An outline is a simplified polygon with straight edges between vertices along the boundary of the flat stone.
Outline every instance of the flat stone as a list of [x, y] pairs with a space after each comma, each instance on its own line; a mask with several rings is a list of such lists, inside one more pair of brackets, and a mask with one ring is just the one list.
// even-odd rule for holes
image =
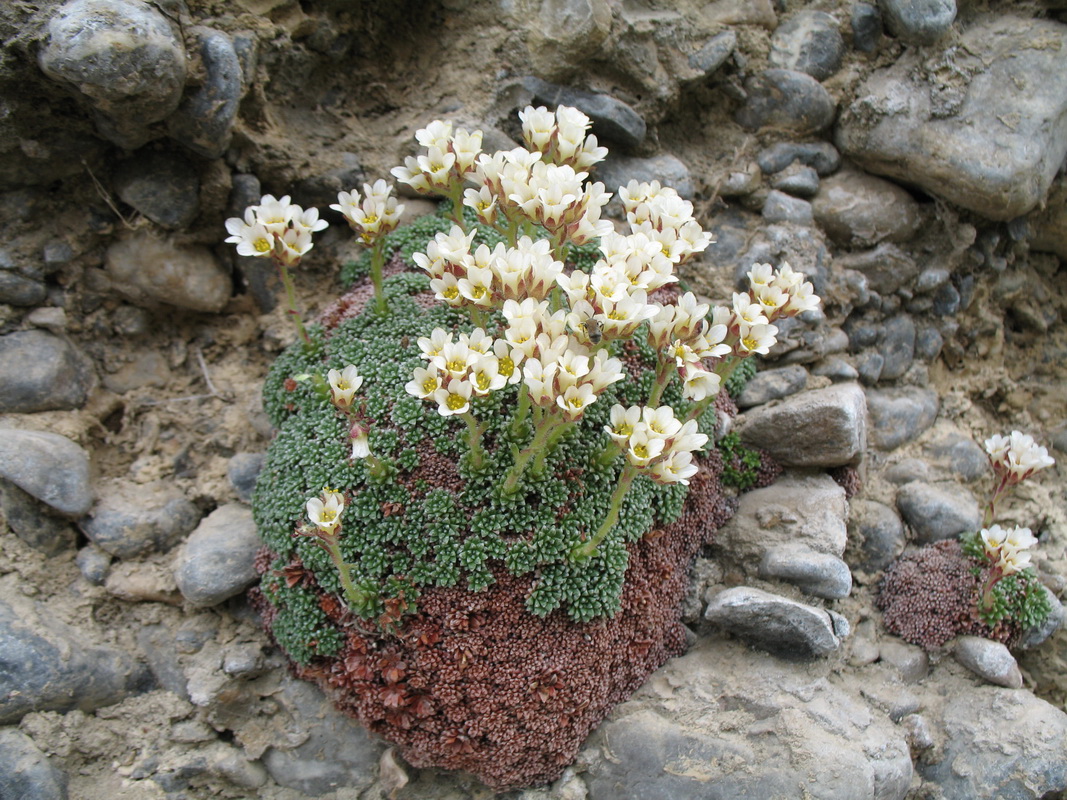
[[775, 174], [785, 169], [795, 162], [812, 167], [820, 177], [832, 174], [840, 167], [841, 159], [840, 153], [833, 144], [823, 141], [815, 142], [778, 142], [761, 151], [757, 157], [757, 163], [765, 174]]
[[85, 514], [92, 505], [89, 470], [89, 455], [83, 448], [65, 437], [53, 433], [5, 428], [0, 428], [0, 477], [14, 484], [30, 495], [58, 512], [75, 517]]
[[741, 438], [745, 443], [766, 449], [782, 464], [788, 466], [829, 467], [854, 463], [862, 456], [866, 446], [866, 409], [863, 390], [855, 384], [840, 384], [794, 395], [775, 404], [759, 407], [745, 414], [740, 429]]
[[970, 492], [959, 486], [947, 487], [916, 481], [902, 486], [897, 494], [896, 503], [904, 520], [911, 527], [916, 543], [926, 544], [955, 537], [962, 533], [978, 531], [981, 519], [978, 503]]
[[809, 664], [786, 661], [713, 637], [704, 637], [683, 657], [671, 660], [631, 700], [619, 706], [591, 736], [582, 760], [595, 765], [584, 773], [589, 800], [757, 800], [816, 796], [821, 800], [903, 800], [911, 782], [913, 770], [906, 736], [886, 715], [872, 711], [868, 703], [830, 683]]
[[827, 599], [840, 599], [849, 595], [852, 587], [852, 576], [847, 564], [835, 556], [817, 552], [802, 544], [786, 544], [767, 549], [759, 566], [759, 573], [761, 577], [781, 580], [796, 586], [809, 595]]
[[300, 743], [291, 748], [271, 747], [261, 760], [271, 777], [280, 785], [307, 795], [318, 796], [342, 787], [355, 790], [356, 794], [374, 781], [378, 762], [385, 746], [359, 723], [336, 710], [319, 689], [305, 682], [285, 677], [280, 692], [272, 696], [289, 719], [289, 730], [296, 732], [291, 741]]
[[716, 534], [715, 547], [725, 557], [744, 563], [758, 563], [767, 551], [780, 545], [802, 545], [816, 552], [839, 557], [844, 551], [846, 543], [846, 503], [844, 490], [826, 474], [810, 475], [786, 472], [775, 484], [742, 494], [735, 514]]
[[136, 389], [151, 386], [164, 387], [171, 378], [171, 371], [165, 356], [156, 350], [128, 351], [129, 360], [114, 372], [104, 376], [103, 383], [108, 390], [117, 394], [125, 394]]
[[881, 294], [890, 295], [919, 275], [921, 268], [913, 258], [895, 245], [884, 242], [873, 249], [854, 253], [842, 254], [835, 259], [835, 268], [854, 270], [865, 276], [870, 289]]
[[179, 104], [186, 80], [186, 57], [178, 29], [152, 5], [124, 0], [72, 0], [53, 12], [46, 26], [44, 42], [38, 53], [38, 64], [46, 75], [74, 90], [77, 96], [95, 111], [97, 129], [105, 138], [127, 149], [135, 149], [150, 139], [149, 124], [165, 119]]
[[186, 159], [178, 154], [158, 151], [148, 151], [137, 155], [119, 165], [113, 177], [113, 186], [120, 199], [153, 221], [166, 228], [175, 230], [184, 228], [196, 218], [199, 208], [199, 193], [200, 181], [195, 167]]
[[81, 629], [75, 629], [59, 621], [46, 606], [8, 592], [6, 598], [0, 598], [0, 724], [15, 723], [30, 711], [65, 711], [76, 708], [87, 711], [115, 703], [129, 696], [151, 689], [151, 675], [123, 650], [92, 642]]
[[813, 222], [813, 215], [811, 204], [805, 200], [777, 190], [773, 190], [768, 193], [761, 212], [765, 220], [774, 223], [786, 222], [809, 227]]
[[740, 637], [753, 646], [783, 656], [801, 658], [817, 658], [826, 656], [836, 651], [842, 643], [835, 632], [834, 621], [829, 612], [764, 591], [748, 587], [737, 587], [722, 591], [712, 599], [705, 613], [705, 619], [714, 625]]
[[805, 165], [795, 163], [774, 175], [771, 182], [773, 188], [793, 196], [803, 198], [810, 198], [818, 192], [820, 180], [815, 168]]
[[0, 269], [0, 303], [21, 307], [34, 306], [43, 302], [47, 295], [47, 290], [43, 281], [36, 280], [8, 269]]
[[944, 35], [951, 26], [957, 13], [956, 0], [879, 0], [886, 27], [892, 34], [906, 43], [916, 45], [931, 45]]
[[901, 387], [866, 391], [866, 396], [871, 425], [870, 438], [874, 446], [887, 451], [892, 450], [916, 438], [934, 423], [939, 409], [938, 394], [932, 390], [915, 387]]
[[109, 246], [106, 253], [106, 268], [117, 290], [139, 306], [162, 304], [203, 312], [219, 312], [229, 300], [233, 288], [229, 274], [222, 267], [210, 249], [201, 245], [179, 245], [169, 239], [162, 238], [142, 229], [116, 241]]
[[69, 521], [48, 513], [43, 505], [30, 495], [15, 485], [5, 480], [0, 480], [0, 509], [9, 528], [26, 544], [47, 556], [52, 556], [73, 548], [77, 537]]
[[927, 481], [930, 476], [930, 468], [925, 460], [918, 458], [906, 458], [890, 465], [883, 473], [883, 476], [888, 482], [898, 486], [917, 481]]
[[902, 377], [911, 365], [914, 358], [916, 331], [914, 322], [908, 314], [899, 314], [887, 320], [884, 325], [882, 341], [879, 346], [879, 352], [883, 359], [883, 364], [879, 379], [890, 380]]
[[646, 133], [646, 123], [636, 111], [625, 103], [609, 95], [590, 92], [552, 84], [533, 76], [529, 76], [522, 79], [523, 86], [532, 93], [534, 105], [542, 104], [554, 107], [562, 105], [576, 108], [590, 118], [592, 132], [598, 139], [616, 143], [631, 149], [640, 146], [644, 141]]
[[836, 106], [832, 96], [816, 79], [804, 73], [785, 69], [769, 69], [746, 80], [744, 87], [747, 97], [744, 104], [735, 115], [735, 119], [741, 126], [750, 130], [771, 127], [797, 135], [816, 133], [829, 127], [834, 118]]
[[808, 380], [808, 374], [804, 367], [796, 365], [759, 372], [748, 382], [736, 401], [739, 408], [745, 409], [789, 396], [803, 390]]
[[1011, 689], [1020, 689], [1023, 685], [1022, 675], [1017, 662], [1008, 649], [1003, 643], [975, 636], [961, 636], [957, 640], [953, 649], [953, 654], [958, 662], [988, 682]]
[[855, 545], [856, 560], [852, 566], [868, 573], [877, 573], [887, 568], [903, 551], [906, 541], [902, 522], [896, 512], [888, 506], [877, 501], [861, 498], [854, 498], [849, 504], [848, 537], [850, 546]]
[[852, 382], [857, 380], [859, 375], [855, 367], [839, 356], [829, 356], [814, 364], [811, 369], [812, 374], [821, 377], [828, 377], [833, 383]]
[[[1000, 15], [978, 21], [963, 32], [959, 41], [939, 56], [942, 67], [933, 71], [924, 66], [924, 51], [911, 49], [890, 66], [873, 73], [857, 90], [856, 100], [841, 114], [834, 142], [863, 169], [916, 186], [992, 220], [1007, 221], [1023, 215], [1042, 202], [1067, 153], [1067, 29], [1055, 21]], [[896, 5], [920, 9], [925, 3], [900, 0]], [[944, 70], [951, 70], [955, 78], [945, 83]], [[947, 7], [952, 0], [929, 0]]]
[[0, 728], [0, 797], [16, 800], [68, 800], [66, 773], [50, 763], [46, 754], [39, 749], [32, 739], [14, 727]]
[[942, 722], [945, 736], [942, 750], [929, 752], [917, 765], [925, 780], [935, 783], [946, 800], [969, 800], [973, 798], [996, 798], [1000, 800], [1024, 800], [1052, 796], [1067, 789], [1067, 761], [1064, 757], [1064, 743], [1067, 739], [1067, 714], [1026, 690], [979, 686], [948, 699]]
[[648, 158], [614, 156], [610, 154], [605, 160], [597, 165], [595, 179], [604, 183], [607, 190], [616, 193], [619, 187], [625, 187], [631, 179], [640, 182], [650, 182], [657, 179], [662, 185], [672, 187], [684, 198], [691, 199], [694, 195], [694, 186], [689, 169], [682, 161], [670, 154], [663, 154]]
[[128, 602], [150, 602], [180, 605], [181, 597], [171, 571], [158, 563], [151, 561], [123, 561], [114, 565], [109, 571], [103, 586], [111, 595]]
[[174, 575], [183, 597], [195, 607], [208, 607], [213, 606], [247, 589], [258, 577], [254, 564], [256, 553], [261, 545], [251, 511], [247, 506], [234, 503], [221, 506], [205, 518], [188, 538], [179, 552], [174, 565]]
[[83, 406], [96, 380], [91, 363], [75, 346], [65, 339], [41, 330], [27, 330], [0, 336], [0, 413], [33, 413], [42, 411], [75, 409]]
[[776, 29], [771, 39], [771, 50], [768, 63], [773, 67], [795, 70], [810, 75], [820, 81], [832, 76], [840, 68], [844, 50], [844, 43], [834, 18], [825, 12], [808, 10], [801, 10], [790, 17]]
[[922, 221], [919, 205], [906, 190], [884, 179], [853, 169], [842, 169], [821, 181], [817, 195], [812, 200], [812, 209], [817, 223], [836, 242], [851, 247], [871, 247], [883, 241], [906, 242], [913, 238]]
[[81, 522], [82, 529], [91, 540], [106, 551], [120, 558], [129, 558], [153, 551], [167, 551], [198, 525], [201, 512], [177, 488], [162, 482], [137, 484], [120, 479], [112, 479], [99, 483], [100, 496], [89, 517]]
[[194, 89], [186, 93], [180, 105], [166, 121], [170, 137], [204, 158], [213, 159], [222, 157], [229, 146], [240, 100], [244, 91], [241, 66], [232, 41], [226, 33], [208, 27], [196, 26], [186, 33], [196, 40], [203, 69], [202, 83]]
[[698, 71], [702, 77], [710, 76], [720, 68], [733, 53], [736, 47], [737, 35], [733, 30], [729, 29], [709, 39], [696, 53], [689, 56], [688, 63], [691, 68]]

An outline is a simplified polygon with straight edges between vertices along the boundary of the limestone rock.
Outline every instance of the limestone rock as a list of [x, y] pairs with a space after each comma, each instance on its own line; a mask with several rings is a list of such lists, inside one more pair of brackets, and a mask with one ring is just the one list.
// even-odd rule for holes
[[221, 506], [205, 518], [187, 539], [177, 557], [174, 568], [175, 577], [182, 596], [196, 607], [211, 607], [243, 591], [256, 580], [257, 574], [253, 563], [260, 544], [251, 510], [246, 506], [234, 503]]
[[839, 615], [767, 592], [749, 587], [737, 587], [722, 591], [710, 601], [704, 617], [714, 625], [740, 637], [750, 644], [772, 653], [795, 658], [816, 658], [825, 656], [837, 650], [841, 643], [839, 636], [847, 635], [848, 623]]

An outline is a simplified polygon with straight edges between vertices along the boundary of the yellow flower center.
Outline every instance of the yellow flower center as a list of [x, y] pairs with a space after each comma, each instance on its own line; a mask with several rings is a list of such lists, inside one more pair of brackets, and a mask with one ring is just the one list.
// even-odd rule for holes
[[608, 318], [614, 320], [624, 320], [627, 318], [625, 314], [615, 309], [614, 309], [606, 315]]
[[457, 287], [453, 286], [449, 286], [443, 290], [443, 295], [446, 299], [451, 300], [456, 299], [459, 295], [459, 291]]
[[453, 393], [449, 395], [446, 401], [446, 405], [450, 410], [457, 411], [467, 403], [466, 399], [461, 395]]
[[437, 389], [438, 385], [436, 377], [429, 377], [424, 380], [422, 385], [423, 391], [428, 394], [432, 393]]
[[624, 423], [619, 427], [615, 428], [615, 433], [620, 436], [625, 437], [629, 437], [633, 431], [633, 427], [629, 425]]
[[337, 514], [332, 508], [324, 507], [322, 514], [322, 523], [327, 524], [332, 522], [337, 518]]
[[510, 377], [514, 372], [515, 366], [513, 360], [509, 357], [505, 357], [499, 360], [498, 369], [499, 373], [505, 377]]
[[338, 379], [336, 388], [338, 392], [344, 392], [349, 390], [349, 384], [343, 379]]
[[751, 337], [746, 337], [742, 340], [742, 344], [746, 350], [751, 351], [756, 349], [759, 343], [755, 338], [750, 336]]
[[484, 287], [478, 286], [471, 286], [471, 293], [474, 299], [479, 299], [485, 295], [486, 291]]
[[465, 361], [458, 359], [454, 359], [446, 363], [446, 367], [449, 372], [458, 374], [466, 371], [467, 365]]
[[635, 456], [639, 459], [643, 460], [648, 457], [648, 450], [647, 446], [639, 444], [631, 448]]
[[581, 408], [583, 404], [582, 398], [579, 396], [572, 396], [567, 402], [572, 408], [577, 409]]
[[362, 224], [365, 225], [372, 225], [378, 221], [378, 215], [370, 214], [363, 217]]
[[476, 383], [479, 389], [484, 391], [488, 389], [491, 381], [489, 375], [484, 372], [479, 372], [476, 376]]
[[253, 241], [253, 246], [256, 251], [260, 253], [268, 252], [272, 248], [271, 242], [264, 238], [260, 238]]

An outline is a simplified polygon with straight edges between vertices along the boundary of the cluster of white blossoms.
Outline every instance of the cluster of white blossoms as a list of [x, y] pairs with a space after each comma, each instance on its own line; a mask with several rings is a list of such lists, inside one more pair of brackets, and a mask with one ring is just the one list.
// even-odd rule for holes
[[338, 193], [338, 204], [332, 204], [330, 208], [341, 213], [362, 243], [368, 246], [396, 228], [405, 207], [392, 196], [393, 186], [380, 179], [371, 184], [363, 184], [363, 197], [356, 191]]
[[482, 131], [469, 133], [464, 129], [454, 130], [451, 122], [436, 120], [425, 128], [417, 131], [416, 140], [427, 151], [419, 156], [406, 157], [404, 166], [392, 168], [391, 173], [401, 182], [424, 194], [448, 194], [453, 187], [460, 185], [472, 173], [476, 161], [481, 153]]
[[522, 125], [524, 141], [529, 149], [543, 153], [549, 162], [579, 169], [586, 169], [601, 161], [607, 156], [608, 149], [599, 146], [595, 136], [586, 134], [589, 127], [589, 118], [573, 107], [561, 106], [554, 112], [542, 107], [528, 106], [518, 114]]
[[748, 273], [751, 288], [746, 292], [733, 294], [731, 308], [719, 307], [715, 309], [713, 323], [726, 325], [728, 332], [727, 341], [731, 344], [734, 355], [744, 357], [754, 354], [766, 355], [776, 341], [778, 327], [772, 324], [777, 319], [795, 316], [818, 307], [821, 299], [814, 293], [812, 284], [805, 280], [805, 275], [792, 269], [788, 262], [783, 262], [777, 269], [766, 263], [755, 263]]
[[236, 245], [239, 256], [268, 257], [287, 267], [296, 266], [304, 255], [312, 248], [312, 234], [326, 228], [329, 224], [324, 220], [320, 219], [316, 208], [305, 209], [291, 202], [289, 195], [278, 199], [269, 194], [262, 197], [260, 204], [248, 207], [243, 218], [230, 218], [225, 223], [227, 231], [231, 234], [225, 241]]
[[622, 448], [629, 464], [648, 474], [655, 482], [689, 484], [689, 479], [698, 471], [691, 453], [702, 448], [708, 441], [708, 436], [699, 432], [696, 420], [678, 421], [671, 406], [651, 407], [637, 406], [625, 407], [617, 403], [611, 409], [609, 425], [605, 426], [605, 430], [615, 443]]
[[1037, 539], [1027, 527], [1016, 527], [1005, 529], [998, 525], [983, 529], [980, 533], [986, 555], [1003, 576], [1014, 574], [1030, 566], [1031, 556], [1029, 549], [1037, 544]]
[[1046, 448], [1037, 444], [1032, 436], [1016, 430], [1011, 432], [1009, 436], [995, 435], [985, 441], [985, 447], [996, 475], [1008, 485], [1018, 484], [1036, 472], [1054, 465], [1055, 461], [1049, 456]]

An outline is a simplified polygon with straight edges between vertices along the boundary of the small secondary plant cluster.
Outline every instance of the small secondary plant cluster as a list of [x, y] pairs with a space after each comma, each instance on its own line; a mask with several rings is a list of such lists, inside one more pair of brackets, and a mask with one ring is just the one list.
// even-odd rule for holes
[[[619, 190], [628, 230], [622, 234], [601, 214], [612, 195], [587, 172], [608, 152], [588, 133], [589, 119], [574, 109], [527, 108], [520, 113], [526, 146], [490, 154], [481, 152], [481, 136], [437, 120], [415, 135], [423, 150], [392, 173], [415, 190], [447, 199], [452, 219], [410, 256], [418, 271], [383, 278], [383, 267], [401, 209], [384, 180], [341, 195], [336, 206], [371, 253], [372, 303], [330, 329], [304, 325], [291, 305], [302, 338], [277, 361], [265, 385], [265, 406], [280, 430], [257, 488], [254, 505], [260, 532], [275, 558], [262, 588], [280, 613], [273, 626], [276, 638], [297, 662], [337, 651], [338, 632], [327, 630], [314, 586], [340, 597], [354, 618], [374, 619], [387, 629], [416, 608], [421, 586], [451, 586], [463, 579], [474, 592], [491, 584], [499, 570], [532, 578], [526, 608], [540, 616], [560, 608], [578, 622], [616, 613], [627, 563], [627, 544], [678, 516], [715, 418], [713, 404], [722, 387], [747, 372], [746, 358], [769, 351], [778, 331], [775, 321], [817, 308], [812, 284], [788, 265], [754, 264], [748, 274], [750, 288], [716, 309], [678, 288], [677, 269], [713, 242], [693, 217], [693, 205], [668, 187], [634, 181]], [[283, 272], [296, 263], [287, 242], [299, 238], [301, 256], [310, 246], [310, 230], [322, 229], [316, 213], [269, 196], [227, 227], [241, 254], [273, 258]]]
[[1039, 628], [1051, 613], [1050, 601], [1031, 563], [1033, 549], [1039, 542], [1028, 527], [1003, 527], [995, 522], [999, 503], [1021, 482], [1056, 463], [1031, 436], [1014, 430], [1008, 435], [994, 435], [984, 443], [994, 475], [994, 484], [984, 511], [981, 530], [963, 534], [958, 541], [939, 542], [903, 556], [884, 575], [877, 604], [884, 612], [887, 629], [925, 648], [941, 646], [954, 636], [965, 633], [984, 635], [1014, 645], [1026, 630]]

